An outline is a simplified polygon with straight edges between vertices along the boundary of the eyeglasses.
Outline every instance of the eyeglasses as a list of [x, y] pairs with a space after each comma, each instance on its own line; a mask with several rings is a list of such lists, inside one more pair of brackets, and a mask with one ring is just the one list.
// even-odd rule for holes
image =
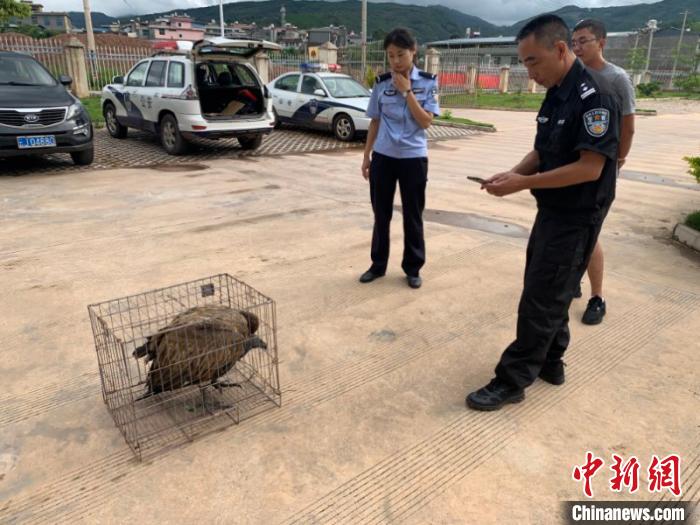
[[578, 38], [580, 39], [573, 39], [571, 42], [572, 47], [582, 47], [586, 44], [590, 42], [595, 41], [598, 39], [596, 38], [591, 38], [587, 39], [583, 38]]

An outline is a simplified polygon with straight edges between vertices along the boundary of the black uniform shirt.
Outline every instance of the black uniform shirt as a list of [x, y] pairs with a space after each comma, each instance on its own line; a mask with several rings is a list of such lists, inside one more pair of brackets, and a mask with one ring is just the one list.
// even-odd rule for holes
[[560, 86], [549, 89], [537, 117], [537, 133], [534, 145], [540, 156], [539, 172], [544, 172], [578, 161], [581, 149], [600, 153], [607, 158], [600, 178], [594, 181], [561, 188], [532, 190], [539, 207], [550, 209], [567, 215], [583, 217], [596, 217], [601, 210], [610, 206], [615, 195], [620, 122], [620, 109], [616, 98], [604, 87], [600, 87], [577, 59]]

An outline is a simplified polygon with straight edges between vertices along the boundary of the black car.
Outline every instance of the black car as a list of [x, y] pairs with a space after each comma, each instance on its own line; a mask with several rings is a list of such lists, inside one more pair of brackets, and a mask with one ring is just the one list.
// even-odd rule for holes
[[59, 82], [38, 62], [30, 56], [9, 52], [0, 52], [0, 157], [62, 153], [69, 153], [77, 165], [88, 165], [92, 163], [94, 156], [92, 123], [86, 110], [79, 100], [67, 91], [66, 87], [72, 83], [71, 77], [61, 76]]

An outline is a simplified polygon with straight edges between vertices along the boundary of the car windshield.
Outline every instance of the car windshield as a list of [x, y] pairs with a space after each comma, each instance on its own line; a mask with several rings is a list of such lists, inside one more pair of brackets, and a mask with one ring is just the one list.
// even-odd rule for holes
[[348, 98], [369, 97], [370, 95], [369, 91], [363, 86], [352, 78], [342, 77], [331, 77], [322, 79], [333, 98]]
[[31, 58], [11, 56], [0, 56], [0, 85], [35, 86], [56, 86], [56, 81], [44, 68]]

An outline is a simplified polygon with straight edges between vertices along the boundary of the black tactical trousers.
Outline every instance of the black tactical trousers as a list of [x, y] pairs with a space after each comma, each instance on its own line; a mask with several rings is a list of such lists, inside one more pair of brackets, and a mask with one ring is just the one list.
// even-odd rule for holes
[[539, 209], [530, 236], [527, 250], [523, 292], [519, 303], [516, 340], [506, 348], [496, 369], [496, 377], [516, 387], [523, 388], [533, 383], [546, 360], [556, 360], [562, 357], [569, 343], [568, 312], [577, 286], [584, 274], [608, 209], [584, 221], [580, 216], [573, 219], [563, 214], [544, 209]]
[[418, 276], [419, 271], [425, 262], [425, 247], [422, 215], [425, 205], [425, 193], [427, 181], [428, 159], [424, 157], [399, 159], [373, 152], [370, 168], [370, 187], [371, 201], [375, 217], [371, 251], [372, 265], [370, 269], [375, 274], [382, 275], [386, 272], [389, 256], [390, 234], [390, 223], [392, 218], [394, 198], [397, 181], [399, 185], [402, 204], [404, 235], [404, 247], [402, 267], [407, 276]]

